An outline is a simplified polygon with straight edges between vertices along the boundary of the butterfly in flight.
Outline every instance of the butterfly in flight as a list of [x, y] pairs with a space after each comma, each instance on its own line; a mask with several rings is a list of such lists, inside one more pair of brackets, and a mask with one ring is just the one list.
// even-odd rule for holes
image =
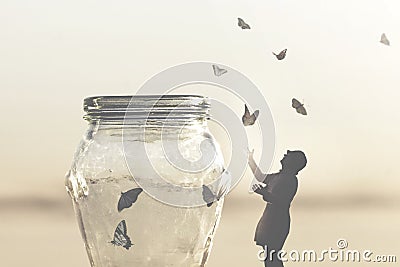
[[292, 107], [296, 109], [297, 113], [304, 115], [307, 115], [307, 112], [304, 106], [304, 104], [303, 104], [299, 101], [297, 99], [293, 98], [292, 101]]
[[118, 207], [117, 205], [118, 212], [121, 212], [123, 209], [131, 207], [133, 203], [134, 203], [137, 201], [139, 194], [144, 190], [141, 188], [135, 188], [123, 193], [125, 192], [121, 192], [121, 194], [120, 198], [118, 202]]
[[286, 56], [287, 49], [282, 50], [279, 54], [276, 54], [273, 52], [272, 51], [273, 55], [275, 55], [278, 60], [283, 60]]
[[386, 45], [389, 46], [390, 46], [390, 42], [386, 36], [385, 33], [382, 33], [380, 41], [381, 43]]
[[245, 106], [245, 112], [243, 116], [242, 117], [242, 122], [244, 126], [249, 126], [254, 124], [259, 115], [259, 110], [256, 110], [251, 116], [246, 103]]
[[116, 246], [121, 246], [128, 250], [132, 245], [131, 241], [127, 234], [127, 228], [125, 220], [122, 220], [118, 225], [114, 233], [114, 238], [110, 243]]
[[228, 72], [226, 69], [220, 68], [220, 67], [216, 65], [212, 65], [214, 73], [214, 75], [218, 77]]
[[239, 18], [238, 19], [238, 26], [243, 29], [251, 29], [249, 24], [246, 23], [243, 19]]
[[204, 185], [202, 186], [203, 190], [202, 192], [203, 200], [207, 203], [207, 207], [211, 207], [215, 201], [218, 201], [228, 193], [230, 189], [231, 185], [231, 176], [228, 171], [224, 170], [224, 171], [221, 177], [220, 183], [220, 187], [216, 195], [213, 192], [208, 186]]

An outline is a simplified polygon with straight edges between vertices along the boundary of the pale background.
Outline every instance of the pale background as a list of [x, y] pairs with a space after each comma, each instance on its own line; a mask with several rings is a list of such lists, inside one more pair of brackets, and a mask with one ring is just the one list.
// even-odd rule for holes
[[[94, 95], [133, 94], [146, 79], [169, 66], [192, 61], [211, 61], [228, 65], [246, 74], [262, 91], [273, 113], [277, 135], [276, 156], [271, 172], [279, 170], [279, 159], [287, 149], [303, 149], [310, 163], [300, 175], [300, 188], [292, 209], [292, 230], [286, 245], [287, 249], [328, 249], [341, 237], [347, 238], [352, 249], [373, 249], [378, 254], [396, 254], [400, 249], [398, 226], [400, 222], [398, 150], [400, 146], [399, 108], [400, 60], [400, 3], [395, 0], [378, 1], [354, 0], [321, 1], [315, 0], [253, 1], [149, 1], [92, 1], [0, 0], [0, 67], [1, 113], [0, 150], [2, 177], [0, 181], [0, 253], [2, 266], [89, 266], [69, 201], [64, 189], [64, 173], [68, 170], [72, 156], [86, 125], [82, 118], [82, 99]], [[228, 197], [209, 266], [261, 266], [256, 259], [257, 248], [252, 241], [255, 226], [264, 206], [260, 199], [246, 192], [252, 176], [248, 172], [240, 184]], [[310, 115], [306, 117], [296, 114], [290, 106], [292, 96], [304, 101]], [[241, 17], [253, 27], [251, 31], [243, 31], [237, 25], [237, 17]], [[288, 48], [287, 59], [279, 62], [270, 54]], [[384, 31], [393, 45], [387, 47], [378, 42]], [[288, 263], [287, 266], [330, 265], [326, 263]], [[240, 103], [226, 95], [233, 108], [241, 108]], [[253, 139], [251, 146], [256, 148], [260, 145]]]

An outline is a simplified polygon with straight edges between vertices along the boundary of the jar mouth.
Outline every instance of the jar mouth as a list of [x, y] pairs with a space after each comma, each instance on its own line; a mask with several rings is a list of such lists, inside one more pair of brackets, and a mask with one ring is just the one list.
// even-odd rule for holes
[[208, 98], [198, 95], [126, 95], [124, 96], [97, 96], [89, 97], [84, 99], [84, 110], [86, 113], [83, 118], [90, 122], [104, 122], [113, 124], [150, 124], [159, 123], [168, 124], [168, 122], [180, 123], [187, 123], [191, 121], [205, 120], [209, 118], [209, 114], [210, 104]]

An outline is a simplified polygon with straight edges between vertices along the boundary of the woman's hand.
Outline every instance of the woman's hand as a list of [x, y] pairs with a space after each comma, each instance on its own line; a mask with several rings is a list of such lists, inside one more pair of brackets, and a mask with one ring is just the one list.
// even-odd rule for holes
[[262, 173], [262, 172], [259, 168], [255, 161], [253, 156], [254, 154], [254, 149], [250, 151], [248, 148], [248, 163], [257, 181], [262, 182], [264, 182], [265, 178], [266, 175]]
[[254, 184], [252, 187], [252, 189], [255, 193], [259, 194], [263, 194], [261, 192], [264, 187], [262, 185], [258, 184]]

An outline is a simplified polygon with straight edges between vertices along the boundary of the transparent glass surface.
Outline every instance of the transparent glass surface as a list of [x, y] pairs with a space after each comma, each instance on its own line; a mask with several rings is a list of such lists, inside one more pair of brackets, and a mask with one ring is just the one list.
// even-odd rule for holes
[[[137, 180], [144, 179], [152, 186], [157, 187], [157, 182], [149, 175], [150, 171], [145, 168], [132, 169], [133, 177], [125, 161], [122, 133], [127, 141], [139, 145], [145, 142], [147, 154], [154, 167], [167, 180], [175, 185], [201, 187], [212, 182], [220, 176], [224, 170], [222, 157], [218, 146], [206, 127], [206, 110], [197, 113], [191, 113], [191, 108], [195, 111], [199, 103], [190, 103], [184, 113], [189, 116], [180, 116], [181, 120], [180, 135], [164, 135], [164, 142], [179, 142], [179, 149], [187, 158], [198, 157], [200, 143], [206, 141], [215, 146], [207, 146], [208, 149], [214, 149], [217, 156], [209, 166], [200, 172], [190, 173], [171, 167], [171, 163], [165, 158], [162, 151], [160, 129], [157, 125], [164, 120], [161, 115], [153, 120], [154, 124], [148, 126], [149, 132], [144, 139], [138, 133], [137, 112], [146, 107], [140, 105], [129, 125], [124, 125], [120, 123], [123, 116], [107, 113], [108, 119], [102, 120], [102, 115], [92, 120], [91, 113], [85, 117], [89, 122], [89, 127], [78, 148], [71, 168], [66, 178], [66, 187], [71, 197], [91, 266], [205, 266], [212, 244], [213, 239], [221, 214], [223, 198], [209, 206], [205, 205], [194, 207], [181, 207], [163, 203], [147, 194], [145, 190], [138, 195], [136, 200], [131, 206], [118, 211], [118, 204], [123, 193], [138, 187]], [[125, 222], [126, 230], [120, 227], [122, 221]], [[106, 105], [99, 107], [100, 111], [106, 107], [113, 109]], [[160, 107], [154, 106], [155, 115]], [[130, 100], [130, 97], [125, 97], [122, 102]], [[123, 110], [123, 104], [118, 109]]]

